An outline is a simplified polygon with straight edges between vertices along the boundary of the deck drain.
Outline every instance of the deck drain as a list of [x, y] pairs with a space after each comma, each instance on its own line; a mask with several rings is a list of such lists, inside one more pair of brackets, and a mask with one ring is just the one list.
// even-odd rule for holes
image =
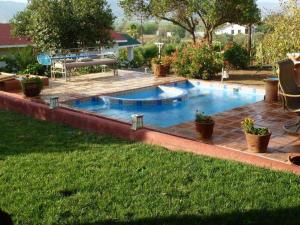
[[296, 155], [298, 156], [289, 156], [289, 161], [294, 165], [300, 166], [300, 155]]

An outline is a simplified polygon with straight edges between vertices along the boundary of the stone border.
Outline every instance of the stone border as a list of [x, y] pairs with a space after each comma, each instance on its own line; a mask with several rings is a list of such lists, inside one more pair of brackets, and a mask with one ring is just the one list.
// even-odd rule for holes
[[284, 171], [291, 172], [300, 175], [300, 167], [282, 162], [262, 157], [254, 154], [207, 144], [188, 139], [178, 136], [160, 132], [150, 128], [145, 128], [135, 131], [132, 130], [130, 124], [101, 116], [77, 110], [62, 107], [52, 110], [45, 104], [39, 101], [25, 98], [19, 95], [0, 91], [0, 108], [17, 112], [33, 117], [40, 120], [45, 120], [64, 124], [87, 131], [103, 134], [107, 134], [130, 140], [139, 141], [150, 144], [160, 145], [174, 151], [180, 151], [189, 152], [201, 155], [223, 159], [241, 162], [261, 167]]

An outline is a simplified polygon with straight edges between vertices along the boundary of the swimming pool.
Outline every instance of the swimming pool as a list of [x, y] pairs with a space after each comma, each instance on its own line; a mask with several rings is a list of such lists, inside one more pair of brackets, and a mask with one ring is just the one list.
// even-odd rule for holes
[[263, 100], [265, 94], [261, 91], [256, 89], [244, 87], [238, 87], [230, 85], [200, 81], [184, 81], [170, 84], [119, 93], [103, 96], [94, 97], [87, 100], [78, 100], [68, 103], [71, 107], [103, 115], [112, 118], [124, 121], [131, 122], [131, 114], [144, 114], [144, 123], [151, 126], [163, 128], [194, 120], [196, 109], [208, 115], [211, 115]]

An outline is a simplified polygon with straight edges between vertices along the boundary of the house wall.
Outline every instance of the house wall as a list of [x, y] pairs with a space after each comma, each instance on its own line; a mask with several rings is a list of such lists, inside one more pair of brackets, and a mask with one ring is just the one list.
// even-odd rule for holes
[[231, 25], [227, 25], [227, 26], [220, 29], [215, 32], [218, 35], [226, 34], [230, 35], [247, 34], [247, 28], [244, 26], [242, 26], [237, 24], [233, 24]]

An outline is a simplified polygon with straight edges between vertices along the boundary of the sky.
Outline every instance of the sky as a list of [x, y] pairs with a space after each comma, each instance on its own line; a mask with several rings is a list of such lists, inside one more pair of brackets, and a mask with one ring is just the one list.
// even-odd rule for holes
[[[257, 0], [258, 4], [263, 3], [278, 4], [279, 0]], [[26, 0], [0, 0], [1, 1], [9, 1], [20, 2], [25, 3], [28, 1]]]
[[[275, 10], [279, 8], [279, 4], [280, 0], [257, 0], [258, 5], [259, 5], [263, 12], [263, 13], [271, 10]], [[11, 1], [18, 2], [27, 3], [27, 0], [0, 0], [0, 2], [3, 1]], [[117, 2], [119, 0], [110, 0], [113, 1]]]

